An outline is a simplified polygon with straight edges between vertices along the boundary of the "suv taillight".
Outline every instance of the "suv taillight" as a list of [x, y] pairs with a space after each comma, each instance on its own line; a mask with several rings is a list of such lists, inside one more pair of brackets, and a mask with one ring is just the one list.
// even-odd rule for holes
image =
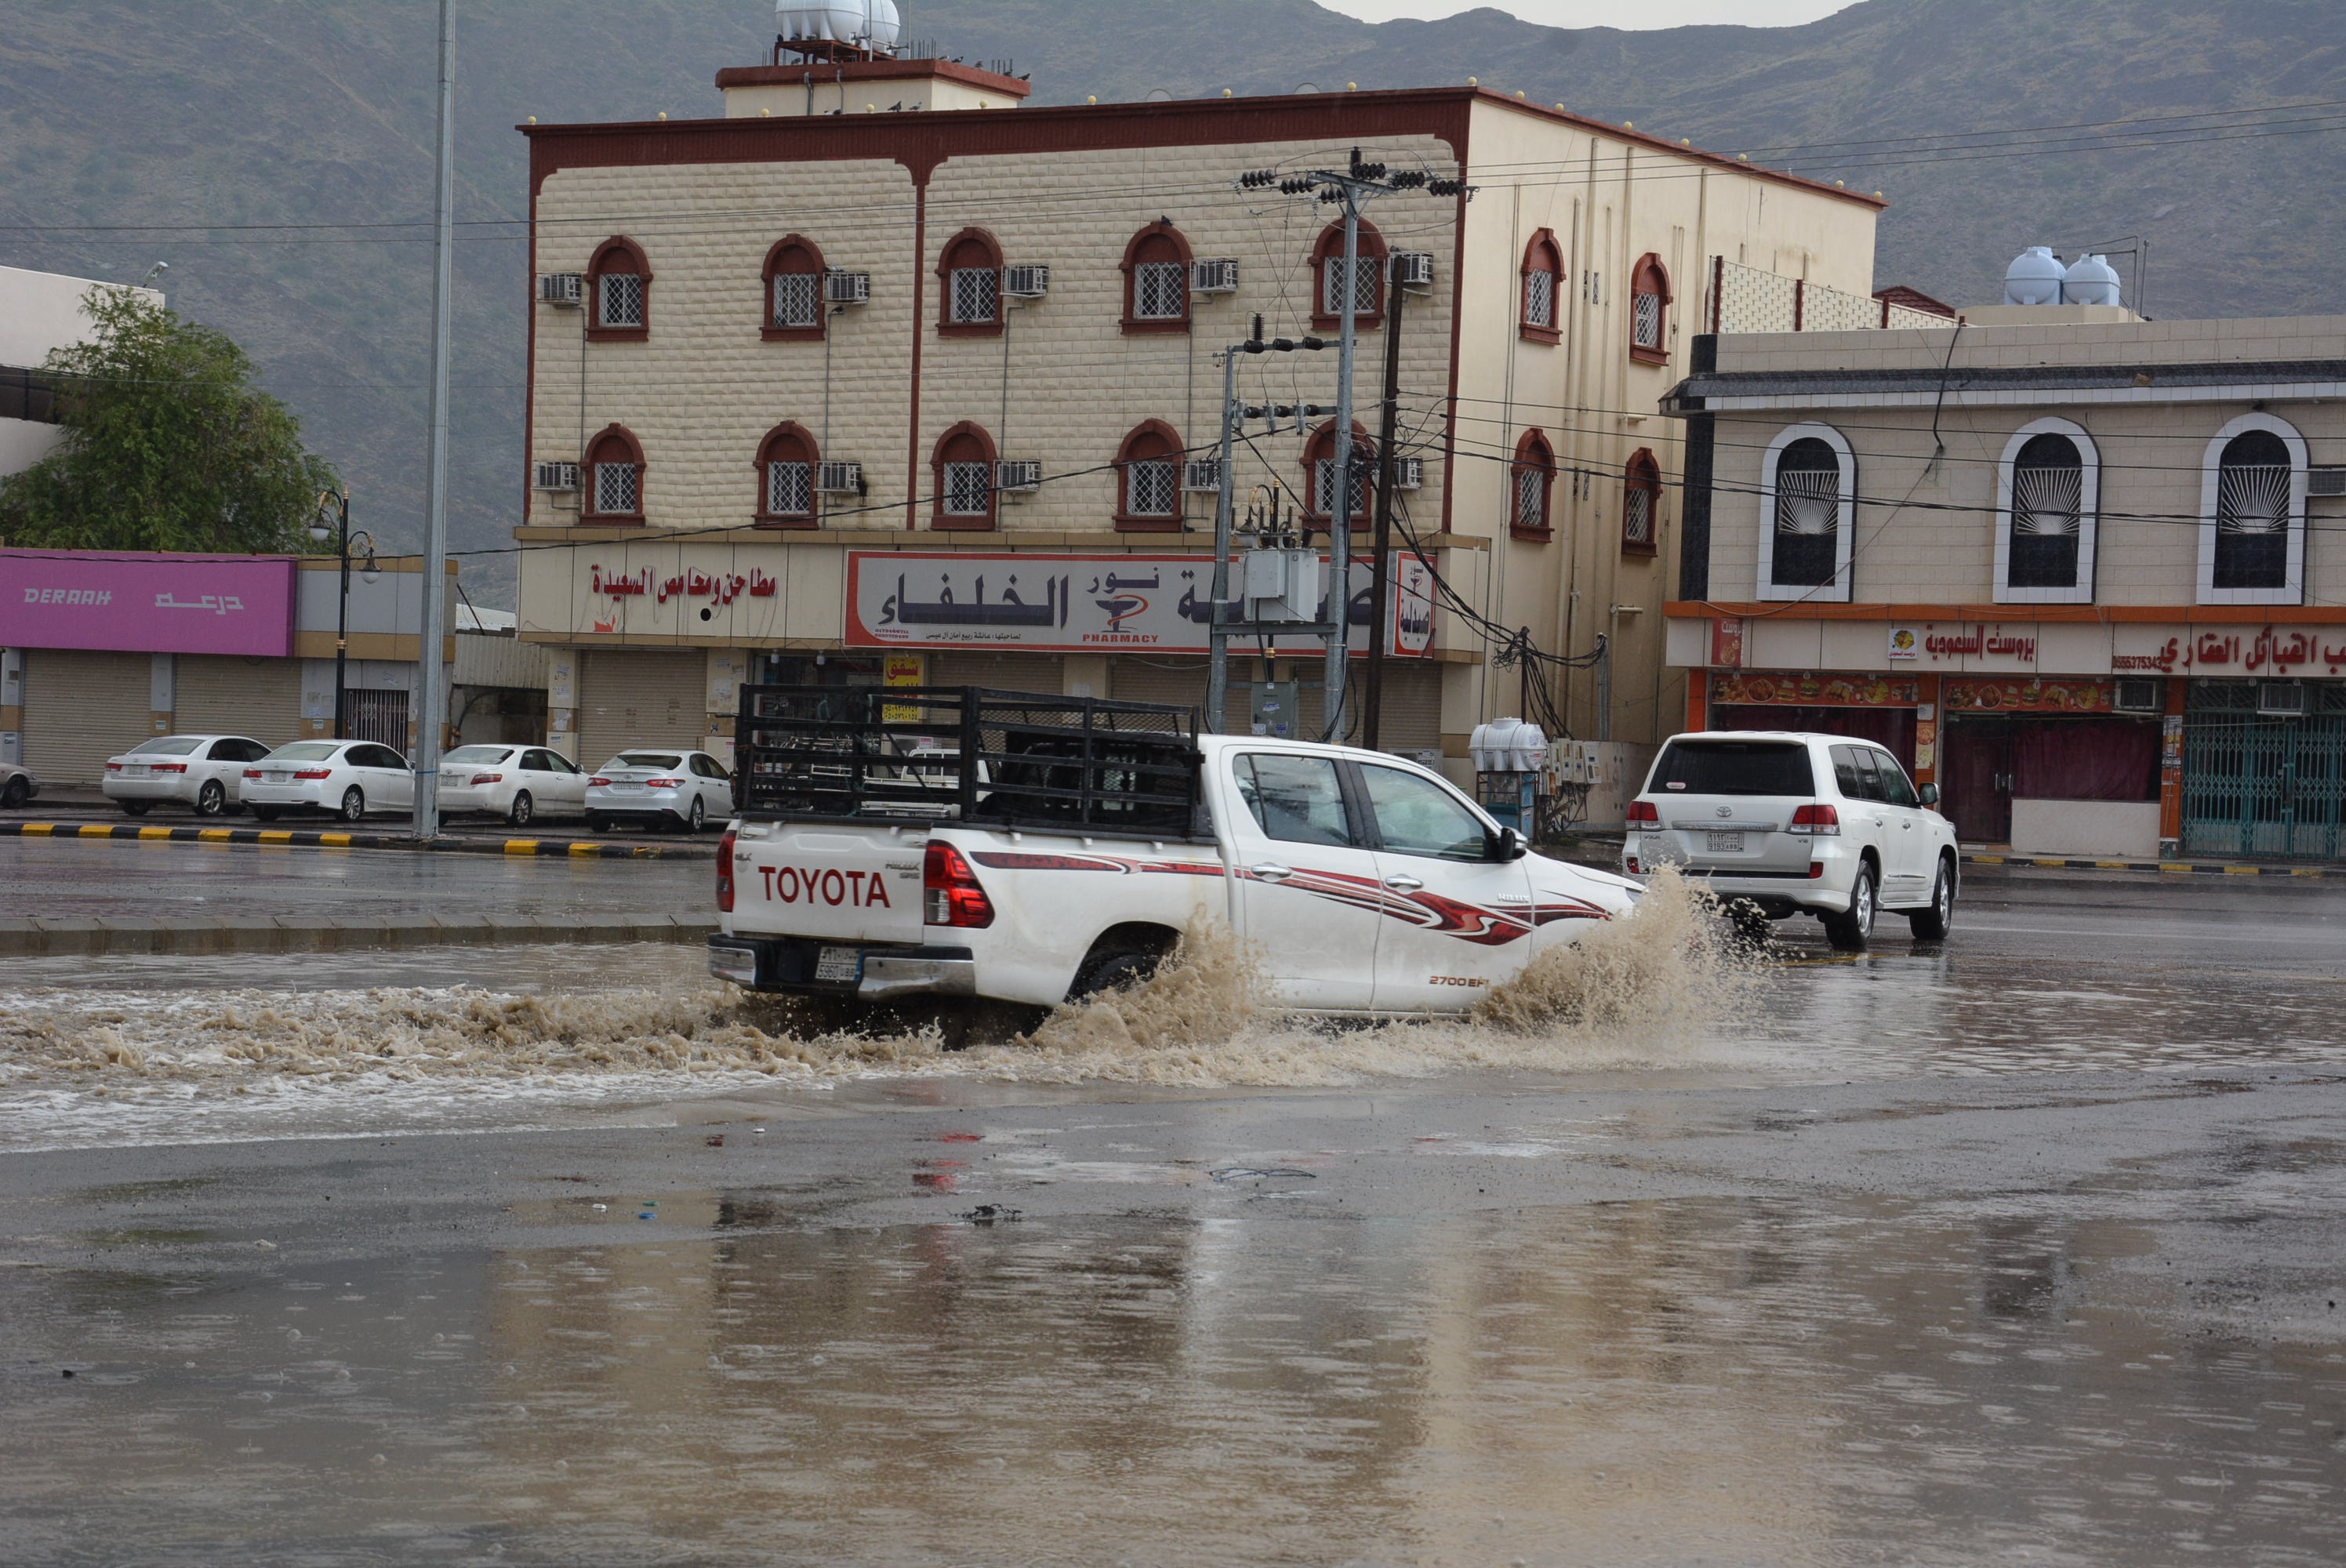
[[1644, 800], [1633, 800], [1627, 806], [1626, 815], [1627, 823], [1633, 828], [1642, 825], [1658, 828], [1660, 820], [1658, 807], [1654, 802]]
[[1794, 812], [1789, 830], [1791, 834], [1813, 836], [1840, 835], [1841, 828], [1837, 809], [1830, 803], [1818, 802], [1800, 806]]
[[733, 865], [736, 834], [728, 830], [720, 839], [717, 874], [717, 902], [719, 912], [730, 913], [734, 910], [735, 890]]
[[994, 910], [965, 858], [952, 844], [932, 841], [924, 854], [924, 921], [929, 925], [970, 928], [989, 928], [994, 918]]

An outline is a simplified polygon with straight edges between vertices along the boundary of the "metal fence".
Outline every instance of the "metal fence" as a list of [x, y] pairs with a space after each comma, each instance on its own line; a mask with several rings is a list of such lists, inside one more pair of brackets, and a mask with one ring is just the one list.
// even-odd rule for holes
[[2196, 683], [2186, 721], [2181, 846], [2186, 854], [2261, 856], [2328, 860], [2346, 858], [2346, 687], [2310, 682], [2306, 689], [2309, 711], [2296, 718], [2255, 713], [2253, 683]]
[[1877, 298], [1855, 294], [1713, 257], [1707, 329], [1713, 333], [1769, 333], [1885, 329], [1946, 328], [1953, 319]]

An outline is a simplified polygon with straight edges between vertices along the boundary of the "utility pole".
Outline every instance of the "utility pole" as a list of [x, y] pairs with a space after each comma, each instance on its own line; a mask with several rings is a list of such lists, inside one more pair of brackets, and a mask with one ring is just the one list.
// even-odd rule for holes
[[427, 465], [427, 515], [423, 558], [419, 672], [422, 703], [414, 764], [413, 834], [421, 840], [436, 837], [439, 824], [436, 793], [446, 708], [443, 649], [445, 627], [447, 529], [446, 497], [452, 300], [454, 172], [453, 0], [440, 0], [435, 249], [433, 358]]
[[1382, 689], [1386, 654], [1386, 629], [1390, 615], [1392, 495], [1397, 476], [1396, 442], [1401, 336], [1404, 291], [1396, 282], [1390, 286], [1379, 448], [1379, 462], [1372, 551], [1371, 611], [1362, 698], [1362, 746], [1380, 750]]

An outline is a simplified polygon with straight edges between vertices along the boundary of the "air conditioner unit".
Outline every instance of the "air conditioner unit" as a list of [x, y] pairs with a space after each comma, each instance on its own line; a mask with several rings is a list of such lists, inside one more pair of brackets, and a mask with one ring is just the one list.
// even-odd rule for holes
[[1200, 293], [1216, 293], [1233, 292], [1239, 289], [1239, 265], [1235, 259], [1209, 259], [1195, 260], [1192, 264], [1192, 285], [1194, 291]]
[[864, 494], [863, 468], [860, 462], [824, 461], [819, 464], [818, 489], [826, 494]]
[[534, 466], [533, 485], [535, 489], [551, 492], [576, 492], [579, 486], [579, 464], [569, 462], [538, 462]]
[[830, 270], [824, 273], [824, 295], [827, 302], [835, 305], [864, 305], [871, 301], [871, 274], [867, 272]]
[[1182, 488], [1186, 493], [1219, 492], [1222, 466], [1219, 458], [1186, 460], [1183, 466]]
[[999, 489], [1007, 494], [1033, 494], [1038, 491], [1042, 481], [1042, 463], [1035, 460], [1008, 460], [999, 463], [997, 469], [997, 482]]
[[2259, 682], [2257, 688], [2257, 711], [2261, 717], [2301, 717], [2306, 711], [2306, 687], [2303, 682]]
[[557, 307], [576, 308], [583, 303], [585, 286], [584, 275], [576, 273], [556, 273], [538, 276], [536, 296], [539, 301]]
[[2159, 714], [2165, 711], [2164, 680], [2155, 677], [2120, 677], [2115, 683], [2113, 707], [2118, 713]]
[[2310, 497], [2329, 497], [2346, 496], [2346, 466], [2320, 466], [2308, 468], [2307, 494]]
[[1423, 463], [1422, 459], [1415, 457], [1400, 457], [1394, 461], [1394, 489], [1405, 491], [1416, 491], [1423, 487]]
[[1406, 287], [1430, 287], [1434, 280], [1434, 259], [1432, 253], [1420, 251], [1402, 251], [1394, 254], [1392, 260], [1392, 275], [1394, 283]]
[[1044, 264], [1022, 264], [1006, 267], [1004, 273], [1003, 292], [1008, 297], [1021, 299], [1041, 299], [1048, 293], [1050, 283], [1050, 268]]

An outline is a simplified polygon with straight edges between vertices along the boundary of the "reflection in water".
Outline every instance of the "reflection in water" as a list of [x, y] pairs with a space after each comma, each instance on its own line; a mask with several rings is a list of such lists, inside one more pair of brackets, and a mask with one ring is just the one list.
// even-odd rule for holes
[[[237, 1284], [86, 1273], [0, 1272], [0, 1312], [17, 1332], [0, 1445], [0, 1557], [42, 1561], [92, 1541], [146, 1563], [240, 1557], [258, 1562], [748, 1563], [1747, 1562], [1972, 1563], [2029, 1553], [2034, 1562], [2337, 1561], [2346, 1523], [2334, 1505], [2341, 1357], [2182, 1336], [2156, 1326], [2181, 1282], [2141, 1268], [2149, 1235], [2121, 1224], [1953, 1220], [1888, 1205], [1827, 1209], [1786, 1200], [1630, 1202], [1424, 1220], [1333, 1221], [1294, 1210], [1291, 1194], [1234, 1194], [1226, 1218], [1100, 1219], [811, 1232], [759, 1230], [804, 1195], [577, 1193], [528, 1217], [562, 1228], [564, 1246], [382, 1266], [318, 1266]], [[656, 1201], [660, 1234], [633, 1217]]]

